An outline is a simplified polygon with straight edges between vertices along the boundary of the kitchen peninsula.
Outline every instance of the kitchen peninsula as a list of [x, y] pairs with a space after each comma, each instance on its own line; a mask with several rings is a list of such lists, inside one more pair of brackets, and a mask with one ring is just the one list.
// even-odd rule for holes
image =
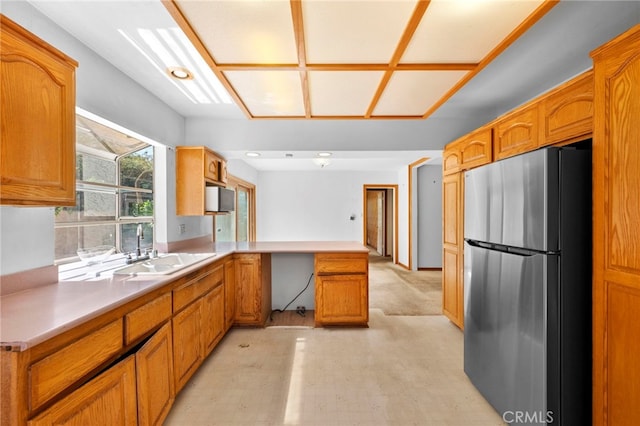
[[169, 275], [99, 275], [85, 280], [63, 281], [43, 285], [2, 296], [1, 329], [2, 424], [50, 424], [58, 419], [103, 417], [113, 424], [158, 423], [167, 415], [175, 397], [232, 325], [263, 327], [271, 311], [271, 256], [290, 253], [313, 255], [315, 282], [315, 326], [339, 325], [366, 326], [368, 321], [368, 248], [353, 242], [248, 242], [184, 246], [181, 251], [193, 253], [216, 253], [211, 257]]

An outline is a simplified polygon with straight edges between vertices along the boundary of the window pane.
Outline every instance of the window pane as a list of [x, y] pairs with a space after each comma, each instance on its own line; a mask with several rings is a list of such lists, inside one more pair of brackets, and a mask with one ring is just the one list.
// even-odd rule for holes
[[82, 222], [115, 220], [116, 216], [116, 195], [113, 193], [88, 191], [88, 190], [76, 191], [76, 205], [69, 207], [57, 207], [55, 213], [55, 223]]
[[116, 165], [113, 159], [106, 159], [80, 152], [78, 152], [76, 156], [76, 179], [82, 181], [112, 184], [116, 184]]
[[242, 188], [238, 188], [236, 193], [237, 195], [237, 241], [248, 241], [248, 230], [249, 224], [248, 220], [249, 208], [249, 196], [248, 192]]
[[[121, 224], [121, 248], [122, 252], [127, 253], [135, 252], [137, 245], [137, 230], [138, 224], [136, 223]], [[153, 223], [142, 223], [143, 237], [140, 238], [140, 247], [143, 253], [145, 248], [152, 249], [154, 240], [153, 235]]]
[[120, 185], [136, 188], [153, 189], [153, 147], [149, 146], [148, 147], [123, 157], [119, 159], [120, 175]]
[[230, 213], [222, 215], [215, 215], [215, 241], [220, 242], [226, 242], [235, 241], [235, 212]]
[[60, 259], [78, 256], [76, 252], [79, 248], [89, 248], [104, 245], [115, 246], [116, 226], [114, 223], [109, 225], [100, 225], [73, 227], [55, 228], [55, 258]]
[[121, 191], [120, 196], [120, 216], [126, 217], [153, 216], [153, 193], [144, 193], [132, 191]]

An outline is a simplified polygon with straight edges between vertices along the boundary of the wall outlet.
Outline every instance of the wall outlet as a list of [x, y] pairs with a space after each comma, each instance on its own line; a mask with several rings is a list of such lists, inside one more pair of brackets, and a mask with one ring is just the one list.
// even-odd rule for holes
[[178, 229], [180, 234], [184, 234], [186, 231], [186, 225], [184, 224], [179, 224]]

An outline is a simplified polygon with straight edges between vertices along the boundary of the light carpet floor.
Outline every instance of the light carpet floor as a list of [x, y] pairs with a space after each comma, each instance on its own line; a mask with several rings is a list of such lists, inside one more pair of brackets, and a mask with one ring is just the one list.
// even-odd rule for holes
[[372, 255], [370, 259], [369, 274], [370, 283], [369, 288], [369, 307], [375, 309], [380, 309], [387, 315], [403, 315], [407, 316], [434, 315], [442, 315], [442, 271], [410, 271], [398, 265], [393, 264], [389, 258]]
[[[369, 328], [298, 328], [232, 329], [213, 352], [178, 396], [165, 424], [171, 426], [209, 425], [242, 426], [290, 425], [329, 426], [355, 425], [378, 426], [388, 425], [397, 426], [480, 426], [505, 425], [500, 416], [476, 390], [463, 371], [463, 333], [442, 315], [388, 315], [380, 308], [371, 307]], [[378, 298], [377, 281], [378, 273], [370, 274], [370, 299]]]

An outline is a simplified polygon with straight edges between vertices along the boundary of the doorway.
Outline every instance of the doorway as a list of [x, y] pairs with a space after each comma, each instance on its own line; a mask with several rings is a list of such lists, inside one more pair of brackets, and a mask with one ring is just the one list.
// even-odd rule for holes
[[391, 257], [396, 263], [397, 243], [397, 185], [363, 185], [363, 231], [364, 239], [363, 243], [373, 251], [384, 257]]

